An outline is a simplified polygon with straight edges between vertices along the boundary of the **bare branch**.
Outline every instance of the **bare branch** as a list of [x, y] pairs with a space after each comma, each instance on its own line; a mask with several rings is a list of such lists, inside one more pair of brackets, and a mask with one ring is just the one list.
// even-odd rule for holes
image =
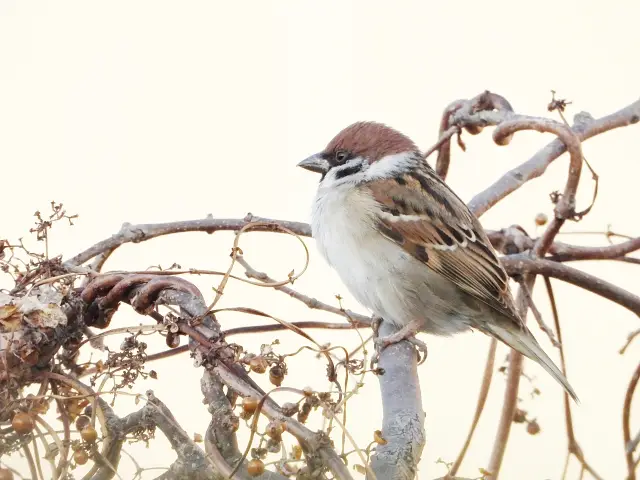
[[[191, 337], [191, 345], [199, 363], [206, 366], [219, 376], [223, 383], [241, 395], [260, 398], [265, 394], [235, 361], [235, 352], [221, 341], [220, 327], [212, 314], [207, 314], [207, 307], [197, 289], [187, 281], [176, 277], [148, 276], [137, 274], [127, 276], [120, 274], [96, 278], [83, 292], [83, 299], [93, 305], [98, 297], [103, 298], [97, 302], [98, 309], [113, 308], [120, 301], [129, 301], [138, 312], [150, 314], [152, 305], [162, 303], [180, 306], [181, 311], [189, 319], [199, 319], [197, 323], [178, 320], [177, 324], [179, 331]], [[330, 446], [328, 437], [321, 432], [317, 433], [312, 432], [295, 420], [284, 415], [274, 401], [269, 398], [263, 404], [262, 411], [268, 418], [276, 419], [286, 425], [286, 431], [292, 434], [311, 452], [316, 452], [321, 456], [337, 478], [343, 480], [352, 478], [345, 465]], [[100, 313], [93, 311], [92, 316]], [[90, 305], [88, 312], [92, 312]]]
[[[529, 181], [542, 175], [550, 164], [561, 155], [566, 152], [567, 148], [561, 139], [555, 139], [537, 152], [531, 159], [508, 172], [488, 188], [474, 196], [468, 205], [474, 214], [478, 216], [485, 212], [500, 201]], [[573, 130], [582, 142], [603, 132], [637, 123], [640, 118], [640, 99], [628, 106], [610, 115], [594, 120], [587, 114], [577, 114]]]
[[640, 250], [640, 236], [618, 244], [599, 247], [578, 246], [555, 242], [550, 251], [550, 259], [559, 262], [581, 260], [603, 260], [620, 258], [630, 253]]
[[501, 261], [509, 275], [528, 274], [538, 274], [559, 279], [577, 286], [610, 300], [628, 309], [640, 316], [640, 297], [599, 278], [563, 264], [544, 259], [533, 259], [525, 255], [513, 255], [511, 256], [501, 257]]
[[457, 100], [453, 102], [445, 109], [441, 118], [438, 143], [424, 154], [426, 159], [434, 150], [438, 149], [438, 155], [435, 168], [437, 174], [444, 180], [448, 172], [450, 160], [450, 138], [455, 134], [460, 135], [463, 126], [468, 133], [474, 135], [479, 134], [486, 125], [493, 124], [477, 117], [473, 119], [473, 115], [479, 112], [490, 112], [497, 110], [496, 120], [502, 118], [514, 111], [509, 102], [503, 97], [489, 91], [485, 91], [470, 100]]
[[[376, 448], [376, 452], [371, 461], [371, 466], [378, 480], [412, 480], [416, 477], [417, 468], [426, 440], [424, 428], [425, 414], [422, 408], [421, 390], [417, 373], [417, 357], [415, 348], [408, 342], [404, 341], [387, 347], [381, 352], [378, 365], [384, 372], [379, 378], [383, 409], [383, 417], [382, 434], [387, 443]], [[388, 322], [381, 322], [380, 335], [384, 336], [392, 334], [397, 328]]]
[[[599, 247], [574, 245], [556, 241], [551, 245], [548, 251], [548, 259], [559, 262], [586, 260], [612, 260], [619, 259], [630, 253], [640, 250], [640, 236], [615, 244], [611, 244]], [[488, 236], [495, 249], [504, 253], [509, 254], [533, 249], [536, 240], [531, 238], [521, 227], [516, 225], [497, 231], [487, 231]], [[608, 236], [606, 231], [602, 236]]]
[[128, 415], [121, 420], [120, 427], [123, 433], [129, 433], [142, 428], [153, 428], [158, 427], [163, 433], [177, 454], [178, 458], [174, 464], [170, 467], [168, 472], [172, 474], [174, 478], [185, 478], [222, 480], [226, 478], [222, 473], [214, 469], [211, 461], [180, 426], [167, 406], [156, 397], [152, 391], [146, 391], [147, 402], [142, 409]]
[[[348, 319], [356, 325], [363, 326], [370, 326], [372, 321], [370, 317], [347, 310], [337, 308], [300, 293], [293, 289], [285, 285], [274, 286], [274, 289], [280, 291], [305, 304], [311, 309], [316, 309], [342, 316]], [[238, 256], [236, 261], [246, 269], [245, 273], [247, 277], [256, 279], [266, 283], [275, 283], [275, 280], [270, 277], [264, 272], [260, 272], [251, 267], [246, 260], [242, 256]]]
[[96, 244], [83, 252], [67, 260], [64, 264], [67, 268], [80, 265], [96, 256], [108, 251], [112, 251], [122, 245], [128, 243], [140, 243], [160, 236], [179, 233], [194, 232], [214, 233], [220, 231], [238, 231], [253, 222], [260, 222], [271, 225], [263, 225], [253, 231], [275, 232], [279, 231], [278, 227], [282, 226], [301, 236], [311, 236], [309, 224], [304, 223], [256, 217], [249, 213], [244, 219], [214, 219], [211, 214], [204, 219], [154, 224], [141, 224], [133, 225], [126, 222], [117, 234]]
[[550, 327], [545, 323], [540, 312], [534, 302], [531, 293], [522, 281], [521, 286], [523, 293], [526, 299], [528, 307], [533, 314], [540, 328], [547, 336], [555, 348], [560, 347], [560, 343], [556, 339], [554, 334]]

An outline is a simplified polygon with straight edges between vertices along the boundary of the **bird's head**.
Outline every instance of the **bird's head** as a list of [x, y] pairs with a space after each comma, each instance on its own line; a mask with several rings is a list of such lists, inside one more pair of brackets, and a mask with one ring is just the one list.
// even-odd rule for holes
[[403, 134], [383, 124], [374, 122], [357, 122], [347, 127], [337, 134], [320, 153], [315, 154], [300, 162], [298, 166], [322, 175], [321, 183], [325, 186], [367, 179], [378, 178], [391, 175], [394, 171], [408, 161], [414, 161], [420, 155], [419, 150], [413, 141]]

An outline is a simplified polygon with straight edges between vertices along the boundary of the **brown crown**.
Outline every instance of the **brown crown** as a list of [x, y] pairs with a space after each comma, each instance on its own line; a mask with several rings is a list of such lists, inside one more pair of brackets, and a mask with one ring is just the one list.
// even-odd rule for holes
[[324, 153], [334, 153], [339, 150], [345, 150], [356, 156], [361, 156], [372, 162], [376, 161], [386, 156], [406, 152], [413, 152], [419, 150], [413, 141], [403, 134], [392, 128], [380, 123], [372, 122], [358, 122], [349, 126], [344, 129], [334, 137], [325, 149]]

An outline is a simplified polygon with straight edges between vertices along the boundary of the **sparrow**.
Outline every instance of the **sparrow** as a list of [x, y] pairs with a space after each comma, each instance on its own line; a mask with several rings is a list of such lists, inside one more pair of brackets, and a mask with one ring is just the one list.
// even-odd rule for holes
[[331, 140], [323, 151], [300, 162], [297, 166], [322, 175], [312, 208], [312, 234], [323, 257], [336, 271], [351, 294], [375, 315], [399, 327], [398, 332], [378, 340], [385, 346], [414, 336], [419, 332], [447, 336], [473, 328], [495, 338], [540, 364], [577, 401], [576, 394], [563, 374], [543, 350], [517, 311], [509, 286], [509, 279], [480, 223], [466, 205], [432, 169], [414, 142], [402, 133], [383, 124], [374, 122], [359, 122], [346, 127]]

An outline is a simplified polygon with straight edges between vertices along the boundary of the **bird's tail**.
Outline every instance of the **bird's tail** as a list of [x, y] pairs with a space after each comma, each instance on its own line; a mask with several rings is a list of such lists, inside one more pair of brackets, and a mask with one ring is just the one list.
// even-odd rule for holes
[[544, 351], [527, 328], [522, 329], [517, 324], [501, 323], [484, 324], [482, 329], [512, 348], [538, 363], [557, 381], [561, 384], [573, 399], [577, 402], [579, 401], [575, 392], [564, 375]]

